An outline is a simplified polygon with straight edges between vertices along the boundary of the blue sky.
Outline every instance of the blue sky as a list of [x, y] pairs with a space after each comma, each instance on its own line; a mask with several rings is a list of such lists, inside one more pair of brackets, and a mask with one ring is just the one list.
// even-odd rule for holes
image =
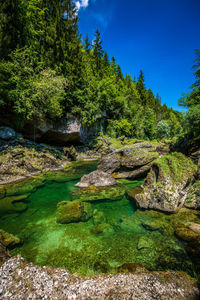
[[200, 49], [200, 0], [114, 0], [75, 0], [79, 9], [79, 18], [80, 16], [79, 28], [81, 35], [85, 36], [87, 32], [92, 41], [94, 33], [98, 27], [102, 35], [104, 49], [108, 52], [110, 58], [114, 55], [124, 74], [129, 74], [133, 77], [139, 75], [140, 68], [144, 71], [146, 86], [152, 89], [155, 94], [159, 93], [162, 99], [162, 103], [179, 110], [177, 102], [183, 92], [188, 92], [190, 87], [194, 80], [192, 66], [194, 57], [194, 49]]

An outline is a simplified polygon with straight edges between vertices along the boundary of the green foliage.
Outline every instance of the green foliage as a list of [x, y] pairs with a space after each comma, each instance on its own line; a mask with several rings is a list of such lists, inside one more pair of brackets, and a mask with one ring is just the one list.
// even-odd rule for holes
[[170, 138], [171, 136], [171, 130], [169, 122], [165, 120], [161, 120], [163, 121], [158, 122], [156, 129], [157, 138], [160, 139], [166, 138]]
[[109, 124], [107, 130], [108, 134], [112, 137], [119, 137], [124, 135], [128, 137], [131, 137], [132, 135], [132, 124], [126, 119], [122, 119], [118, 121], [116, 120], [109, 120]]
[[155, 97], [151, 89], [146, 90], [143, 71], [141, 71], [137, 82], [128, 75], [124, 76], [120, 66], [116, 62], [115, 57], [110, 61], [107, 52], [103, 49], [100, 31], [96, 31], [92, 44], [88, 36], [81, 42], [78, 29], [78, 16], [74, 1], [70, 0], [59, 1], [29, 0], [8, 0], [0, 3], [0, 53], [2, 58], [0, 62], [0, 101], [1, 113], [11, 115], [17, 122], [29, 120], [35, 121], [45, 119], [57, 119], [68, 113], [72, 113], [86, 126], [95, 126], [99, 128], [98, 124], [107, 124], [109, 128], [104, 128], [110, 135], [115, 136], [125, 135], [131, 137], [152, 139], [163, 134], [156, 135], [156, 125], [163, 120], [169, 120], [170, 135], [178, 135], [181, 131], [181, 119], [177, 113], [163, 105], [159, 96]]
[[186, 115], [186, 119], [188, 123], [187, 130], [193, 137], [194, 138], [196, 138], [200, 136], [200, 50], [195, 50], [196, 54], [195, 64], [194, 64], [193, 68], [196, 70], [194, 74], [196, 78], [196, 82], [192, 85], [192, 89], [191, 93], [185, 94], [179, 99], [179, 105], [183, 106], [188, 107], [188, 111]]
[[198, 137], [200, 137], [200, 104], [196, 104], [196, 105], [191, 106], [189, 109], [187, 116], [187, 120], [189, 121], [190, 127], [193, 132], [195, 138]]

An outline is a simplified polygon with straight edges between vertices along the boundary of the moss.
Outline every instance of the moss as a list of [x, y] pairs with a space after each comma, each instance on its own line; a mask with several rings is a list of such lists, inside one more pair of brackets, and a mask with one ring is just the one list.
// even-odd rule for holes
[[[183, 153], [178, 153], [174, 152], [174, 153], [169, 154], [162, 157], [154, 161], [154, 165], [156, 165], [159, 167], [160, 175], [161, 176], [169, 177], [173, 177], [173, 181], [177, 183], [178, 183], [189, 177], [189, 175], [193, 176], [197, 169], [196, 165], [192, 162], [193, 161], [182, 154]], [[157, 185], [160, 185], [159, 178], [158, 179]]]
[[79, 202], [77, 201], [71, 202], [63, 201], [59, 203], [58, 202], [57, 209], [56, 218], [58, 223], [60, 223], [64, 224], [74, 222], [87, 221], [92, 215], [92, 207], [90, 203]]
[[90, 186], [86, 188], [80, 188], [77, 190], [76, 190], [71, 193], [71, 200], [73, 201], [75, 200], [87, 202], [94, 201], [101, 201], [105, 200], [110, 201], [114, 201], [122, 199], [125, 194], [126, 190], [126, 187], [122, 184], [117, 184], [119, 185], [104, 187], [100, 187]]
[[2, 199], [0, 199], [0, 215], [10, 212], [23, 211], [27, 208], [27, 207], [26, 203], [22, 202], [30, 195], [26, 194], [28, 195], [22, 195], [16, 196], [6, 197]]

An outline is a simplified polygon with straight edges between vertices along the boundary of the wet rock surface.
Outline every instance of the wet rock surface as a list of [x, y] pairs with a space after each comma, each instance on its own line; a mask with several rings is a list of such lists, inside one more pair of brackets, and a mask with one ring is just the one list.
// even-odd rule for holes
[[0, 283], [0, 297], [3, 299], [58, 299], [113, 299], [126, 299], [149, 300], [154, 299], [169, 300], [174, 299], [179, 300], [198, 300], [200, 295], [197, 285], [197, 281], [185, 274], [172, 271], [164, 272], [148, 272], [133, 274], [98, 275], [100, 276], [82, 278], [74, 276], [65, 270], [59, 269], [55, 269], [48, 267], [39, 267], [27, 262], [22, 258], [15, 257], [10, 259], [1, 266], [0, 271], [1, 282]]

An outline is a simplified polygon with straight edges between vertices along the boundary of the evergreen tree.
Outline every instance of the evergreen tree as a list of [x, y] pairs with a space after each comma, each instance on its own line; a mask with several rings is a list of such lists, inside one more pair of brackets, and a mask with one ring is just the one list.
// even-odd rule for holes
[[95, 33], [95, 38], [93, 42], [93, 53], [96, 66], [97, 73], [98, 71], [99, 73], [102, 67], [102, 58], [103, 54], [102, 41], [101, 39], [99, 30], [97, 29]]
[[87, 34], [84, 40], [84, 44], [82, 45], [84, 45], [84, 49], [88, 55], [90, 53], [91, 45], [89, 41], [89, 39], [88, 34]]
[[142, 70], [140, 70], [140, 74], [137, 81], [136, 86], [137, 89], [139, 93], [141, 100], [141, 104], [145, 106], [146, 104], [146, 90], [144, 82], [144, 75]]

